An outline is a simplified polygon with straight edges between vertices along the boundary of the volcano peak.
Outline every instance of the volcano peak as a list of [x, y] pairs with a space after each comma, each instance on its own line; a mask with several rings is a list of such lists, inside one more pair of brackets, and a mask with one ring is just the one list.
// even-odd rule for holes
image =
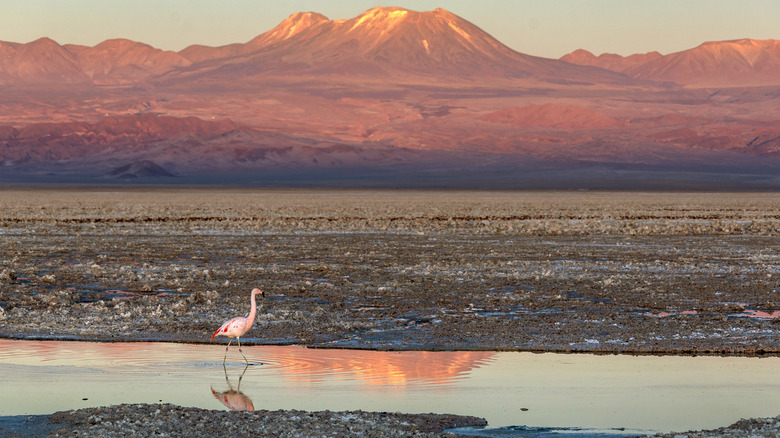
[[299, 12], [290, 15], [278, 25], [270, 31], [263, 34], [256, 39], [262, 39], [265, 44], [285, 40], [301, 32], [310, 28], [330, 21], [326, 16], [315, 12]]

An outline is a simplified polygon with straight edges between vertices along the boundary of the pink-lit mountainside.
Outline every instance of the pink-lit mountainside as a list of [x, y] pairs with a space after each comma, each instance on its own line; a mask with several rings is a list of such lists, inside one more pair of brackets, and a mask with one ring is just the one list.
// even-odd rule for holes
[[247, 42], [217, 47], [193, 45], [178, 52], [164, 51], [140, 42], [114, 38], [91, 47], [58, 43], [45, 37], [29, 43], [0, 42], [0, 183], [46, 182], [203, 183], [227, 184], [511, 188], [695, 188], [699, 189], [780, 188], [780, 151], [780, 41], [747, 39], [705, 43], [689, 50], [665, 55], [656, 52], [626, 56], [575, 51], [559, 59], [539, 58], [510, 49], [473, 24], [445, 10], [421, 12], [386, 6], [372, 9], [352, 19], [334, 20], [313, 12], [293, 14], [277, 26]]

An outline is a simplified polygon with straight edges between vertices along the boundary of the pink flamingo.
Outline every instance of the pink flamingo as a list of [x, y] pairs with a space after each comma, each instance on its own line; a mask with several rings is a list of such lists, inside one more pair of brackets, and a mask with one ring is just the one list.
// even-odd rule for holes
[[225, 322], [212, 336], [210, 340], [211, 341], [217, 336], [227, 336], [230, 340], [226, 348], [225, 356], [223, 359], [223, 365], [224, 365], [230, 344], [232, 343], [233, 338], [236, 338], [238, 342], [239, 350], [248, 366], [249, 363], [242, 351], [240, 341], [240, 337], [250, 330], [254, 322], [256, 311], [256, 301], [255, 296], [259, 294], [264, 297], [264, 292], [261, 290], [256, 288], [251, 291], [251, 306], [249, 314], [245, 317], [235, 317]]

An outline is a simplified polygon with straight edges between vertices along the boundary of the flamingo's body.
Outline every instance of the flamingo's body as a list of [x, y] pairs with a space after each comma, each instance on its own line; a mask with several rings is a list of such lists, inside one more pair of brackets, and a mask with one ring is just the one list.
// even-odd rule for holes
[[262, 290], [256, 288], [251, 291], [251, 306], [249, 314], [245, 317], [236, 317], [226, 321], [217, 331], [216, 330], [209, 341], [213, 340], [215, 336], [225, 336], [230, 339], [226, 349], [225, 357], [223, 359], [223, 365], [224, 365], [229, 347], [232, 342], [233, 338], [237, 339], [239, 347], [239, 351], [242, 355], [247, 363], [248, 365], [248, 361], [241, 350], [240, 337], [250, 330], [255, 320], [256, 308], [256, 301], [255, 296], [258, 295], [265, 296]]

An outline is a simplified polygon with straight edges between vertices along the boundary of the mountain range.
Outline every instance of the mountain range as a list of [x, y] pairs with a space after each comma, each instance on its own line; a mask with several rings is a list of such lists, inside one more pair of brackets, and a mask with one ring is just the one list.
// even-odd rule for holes
[[673, 54], [596, 55], [581, 49], [554, 60], [512, 50], [469, 21], [443, 9], [421, 12], [394, 7], [375, 8], [351, 19], [333, 20], [314, 12], [297, 13], [250, 41], [217, 47], [194, 45], [175, 53], [125, 39], [111, 39], [92, 47], [59, 43], [44, 37], [26, 44], [0, 41], [0, 182], [123, 181], [207, 181], [267, 184], [312, 184], [524, 188], [777, 188], [780, 156], [780, 41], [747, 39], [713, 42]]
[[666, 55], [655, 52], [624, 57], [613, 54], [604, 54], [596, 56], [589, 52], [581, 49], [564, 56], [560, 60], [580, 65], [588, 65], [623, 73], [632, 78], [663, 82], [667, 81], [686, 86], [714, 87], [775, 86], [780, 85], [780, 41], [772, 40], [739, 39], [730, 41], [707, 42], [691, 49]]

